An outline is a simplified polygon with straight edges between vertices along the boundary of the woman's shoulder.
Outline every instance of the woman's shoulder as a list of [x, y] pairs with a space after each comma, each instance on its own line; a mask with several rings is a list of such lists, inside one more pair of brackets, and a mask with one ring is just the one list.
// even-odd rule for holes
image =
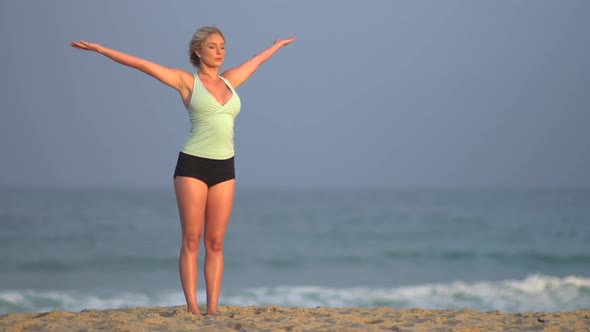
[[192, 89], [194, 85], [196, 73], [192, 73], [188, 71], [181, 69], [176, 69], [178, 72], [178, 74], [182, 83], [182, 85], [192, 90]]
[[222, 74], [218, 76], [227, 84], [225, 85], [228, 85], [233, 91], [234, 87], [232, 83], [231, 83], [230, 79]]

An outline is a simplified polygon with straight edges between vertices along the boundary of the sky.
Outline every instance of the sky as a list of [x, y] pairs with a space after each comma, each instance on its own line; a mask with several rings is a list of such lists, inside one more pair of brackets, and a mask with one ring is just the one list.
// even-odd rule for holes
[[238, 65], [271, 45], [275, 38], [297, 37], [296, 41], [281, 50], [237, 90], [242, 100], [242, 110], [235, 123], [237, 187], [590, 187], [590, 44], [588, 40], [590, 4], [587, 0], [549, 1], [387, 1], [169, 1], [117, 0], [95, 1], [60, 0], [41, 1], [2, 0], [0, 6], [0, 186], [83, 186], [170, 187], [177, 154], [187, 138], [191, 125], [178, 93], [139, 71], [117, 64], [98, 54], [71, 48], [70, 42], [81, 38], [168, 66], [193, 71], [187, 56], [188, 43], [195, 30], [204, 25], [216, 25], [225, 33], [227, 56], [223, 69]]

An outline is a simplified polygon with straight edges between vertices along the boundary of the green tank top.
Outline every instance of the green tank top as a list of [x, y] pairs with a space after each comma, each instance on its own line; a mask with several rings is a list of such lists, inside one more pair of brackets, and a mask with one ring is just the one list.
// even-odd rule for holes
[[184, 153], [205, 158], [221, 160], [230, 158], [234, 156], [234, 121], [241, 108], [241, 101], [235, 90], [225, 78], [220, 77], [230, 89], [232, 93], [231, 98], [222, 106], [209, 92], [202, 83], [198, 75], [194, 73], [194, 84], [191, 98], [187, 109], [191, 126], [190, 134], [181, 151]]

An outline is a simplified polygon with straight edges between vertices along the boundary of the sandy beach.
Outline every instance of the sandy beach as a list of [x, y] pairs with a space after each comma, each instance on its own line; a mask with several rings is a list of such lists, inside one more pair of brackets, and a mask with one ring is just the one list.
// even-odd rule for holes
[[209, 331], [590, 331], [590, 309], [563, 312], [505, 313], [497, 311], [483, 312], [467, 308], [462, 310], [433, 310], [416, 308], [410, 309], [376, 308], [330, 308], [326, 307], [310, 308], [270, 306], [228, 306], [220, 307], [220, 316], [196, 316], [186, 313], [184, 305], [173, 307], [146, 307], [106, 310], [84, 310], [77, 312], [54, 311], [43, 313], [8, 313], [0, 316], [0, 331]]

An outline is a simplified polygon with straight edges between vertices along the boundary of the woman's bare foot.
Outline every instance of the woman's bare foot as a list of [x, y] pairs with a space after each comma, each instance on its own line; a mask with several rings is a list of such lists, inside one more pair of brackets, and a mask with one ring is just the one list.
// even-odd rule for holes
[[201, 316], [201, 313], [198, 307], [194, 308], [187, 308], [187, 311], [192, 314], [199, 316]]
[[219, 313], [217, 311], [213, 312], [209, 312], [209, 310], [206, 315], [209, 316], [219, 316]]

